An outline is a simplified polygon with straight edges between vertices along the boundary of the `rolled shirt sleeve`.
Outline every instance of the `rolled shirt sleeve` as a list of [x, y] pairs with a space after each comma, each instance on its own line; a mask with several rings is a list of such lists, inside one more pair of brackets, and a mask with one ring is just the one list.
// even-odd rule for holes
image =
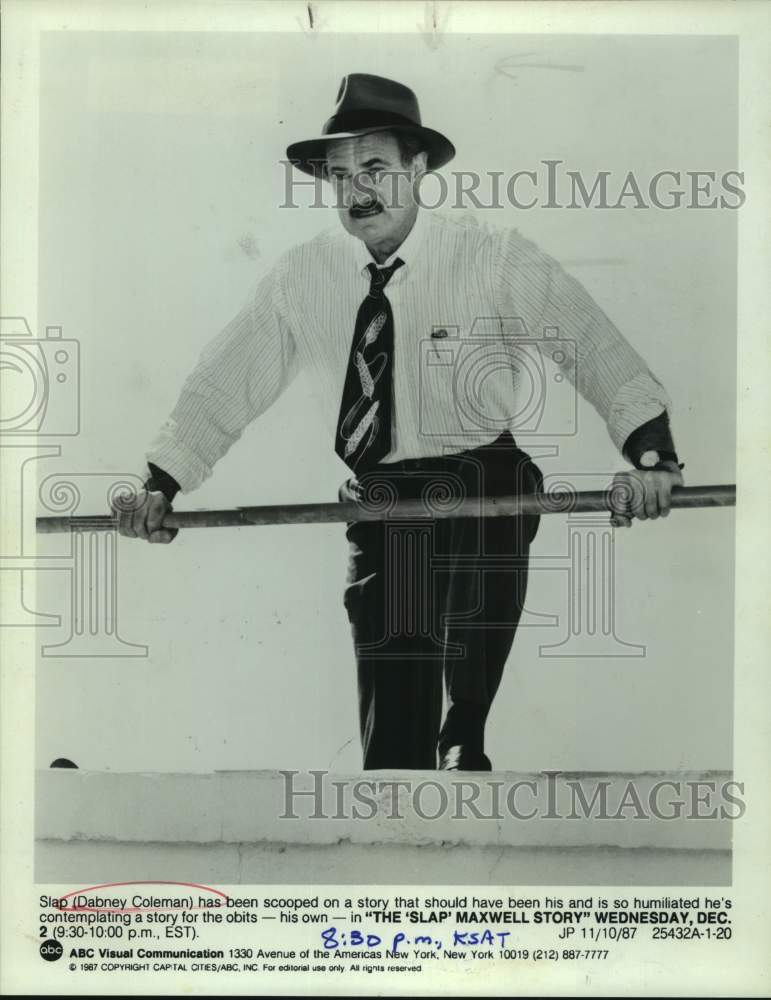
[[185, 381], [176, 405], [147, 452], [147, 461], [175, 479], [184, 493], [192, 491], [211, 475], [214, 465], [238, 439], [247, 425], [271, 406], [291, 381], [298, 369], [295, 344], [285, 316], [284, 291], [285, 259], [282, 259], [260, 282], [237, 315], [203, 351], [196, 366]]
[[671, 411], [671, 401], [664, 387], [651, 372], [643, 359], [625, 339], [581, 284], [564, 270], [556, 261], [514, 230], [509, 230], [502, 236], [496, 256], [496, 293], [501, 316], [521, 317], [534, 338], [543, 342], [544, 349], [553, 347], [554, 339], [544, 339], [544, 330], [567, 342], [570, 349], [560, 352], [558, 366], [564, 375], [593, 406], [605, 422], [611, 438], [621, 453], [630, 435], [640, 426], [665, 411]]

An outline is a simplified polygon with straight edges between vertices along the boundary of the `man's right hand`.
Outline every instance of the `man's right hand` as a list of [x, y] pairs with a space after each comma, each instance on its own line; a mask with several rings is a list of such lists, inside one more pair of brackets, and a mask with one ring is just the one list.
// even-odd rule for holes
[[174, 540], [178, 533], [178, 529], [163, 528], [162, 523], [166, 514], [172, 510], [172, 505], [161, 491], [142, 491], [137, 494], [120, 496], [112, 505], [113, 514], [117, 516], [119, 533], [125, 537], [144, 539], [152, 543], [166, 544]]

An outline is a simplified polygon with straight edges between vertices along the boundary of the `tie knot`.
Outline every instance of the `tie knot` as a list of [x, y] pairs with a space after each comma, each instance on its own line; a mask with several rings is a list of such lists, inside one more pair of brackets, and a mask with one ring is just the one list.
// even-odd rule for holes
[[369, 295], [376, 297], [382, 295], [387, 284], [394, 273], [404, 262], [398, 257], [391, 266], [381, 268], [373, 263], [367, 265], [371, 281]]

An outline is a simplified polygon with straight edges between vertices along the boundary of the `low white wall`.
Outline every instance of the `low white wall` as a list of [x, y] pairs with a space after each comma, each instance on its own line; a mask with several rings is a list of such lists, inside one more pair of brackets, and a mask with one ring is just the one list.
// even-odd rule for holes
[[[92, 883], [144, 879], [166, 879], [214, 884], [264, 883], [477, 884], [574, 884], [723, 885], [731, 882], [731, 819], [658, 818], [649, 814], [648, 803], [654, 788], [659, 787], [659, 811], [668, 815], [675, 798], [690, 803], [694, 794], [706, 795], [732, 777], [726, 772], [556, 775], [499, 773], [473, 776], [446, 773], [384, 772], [318, 778], [303, 772], [295, 777], [295, 790], [316, 790], [316, 795], [297, 796], [287, 808], [287, 779], [278, 772], [217, 772], [209, 774], [118, 774], [63, 770], [38, 771], [36, 795], [36, 879], [45, 883]], [[361, 781], [382, 783], [366, 813], [376, 811], [372, 819], [336, 818], [339, 794], [348, 803], [353, 785]], [[599, 786], [604, 786], [610, 817], [626, 802], [620, 818], [587, 818], [569, 818], [578, 787], [589, 802]], [[475, 804], [484, 817], [491, 814], [493, 795], [499, 795], [498, 819], [472, 818], [468, 803], [478, 782], [481, 786]], [[519, 782], [515, 803], [522, 815], [539, 806], [538, 817], [526, 820], [511, 814], [505, 796]], [[396, 795], [387, 783], [408, 779], [413, 784]], [[636, 799], [643, 804], [649, 818], [636, 818]], [[429, 819], [443, 801], [449, 803], [440, 817]], [[696, 807], [702, 815], [711, 811], [710, 804]], [[721, 806], [718, 790], [711, 805]]]

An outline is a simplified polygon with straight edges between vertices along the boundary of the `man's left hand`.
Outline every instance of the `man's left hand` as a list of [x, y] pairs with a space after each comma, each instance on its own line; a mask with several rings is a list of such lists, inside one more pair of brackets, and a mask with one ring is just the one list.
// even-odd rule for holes
[[643, 520], [668, 516], [671, 508], [671, 492], [673, 487], [684, 485], [683, 476], [677, 464], [673, 462], [667, 462], [654, 469], [627, 471], [615, 475], [610, 493], [612, 513], [611, 524], [616, 527], [630, 527], [634, 517]]

